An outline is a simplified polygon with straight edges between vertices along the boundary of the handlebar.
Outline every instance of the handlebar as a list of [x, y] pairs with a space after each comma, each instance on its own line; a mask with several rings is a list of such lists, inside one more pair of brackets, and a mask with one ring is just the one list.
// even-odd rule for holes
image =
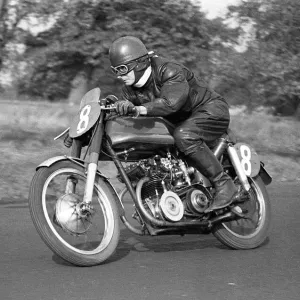
[[111, 105], [105, 105], [107, 106], [103, 105], [100, 105], [100, 108], [103, 110], [112, 111], [116, 109], [116, 108], [113, 104]]
[[[111, 111], [115, 111], [116, 107], [112, 104], [113, 105], [106, 105], [108, 106], [102, 105], [100, 105], [100, 108], [103, 110], [113, 112]], [[136, 108], [137, 107], [132, 107], [134, 108], [129, 108], [128, 113], [129, 116], [132, 116], [137, 117], [138, 116], [138, 112]]]
[[[116, 108], [114, 104], [106, 104], [107, 103], [106, 100], [110, 100], [112, 99], [110, 98], [108, 99], [106, 98], [104, 99], [99, 100], [99, 104], [101, 109], [106, 111], [110, 111], [110, 112], [115, 110]], [[136, 108], [137, 107], [129, 107], [128, 114], [136, 117], [138, 116], [138, 112]], [[108, 103], [112, 103], [109, 101], [108, 101]], [[104, 102], [105, 104], [103, 104]]]

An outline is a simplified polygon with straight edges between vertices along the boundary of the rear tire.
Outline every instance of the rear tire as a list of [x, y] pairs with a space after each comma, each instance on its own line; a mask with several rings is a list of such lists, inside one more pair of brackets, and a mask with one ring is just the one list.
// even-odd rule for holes
[[[47, 187], [52, 188], [51, 183], [51, 178], [54, 180], [56, 174], [61, 177], [66, 171], [66, 174], [75, 174], [85, 183], [86, 176], [83, 167], [70, 161], [66, 160], [55, 163], [49, 167], [42, 167], [38, 169], [32, 180], [29, 195], [29, 208], [33, 222], [41, 238], [53, 252], [65, 260], [73, 264], [80, 266], [91, 266], [99, 264], [107, 260], [115, 251], [119, 241], [120, 231], [118, 210], [115, 199], [116, 195], [112, 191], [108, 184], [100, 176], [96, 176], [94, 188], [95, 198], [95, 205], [99, 205], [100, 208], [96, 210], [88, 221], [84, 221], [88, 228], [84, 234], [73, 234], [62, 229], [53, 219], [53, 212], [48, 211], [48, 207], [53, 207], [57, 201], [58, 197], [54, 192], [54, 195], [47, 196]], [[96, 227], [96, 232], [90, 241], [85, 246], [83, 241], [86, 240], [93, 223], [97, 223], [99, 219], [100, 210], [103, 215], [100, 222], [104, 223], [103, 238], [98, 244], [95, 240], [101, 236], [100, 231]], [[53, 187], [57, 188], [57, 184], [54, 182]], [[77, 238], [82, 240], [77, 242]], [[70, 241], [74, 241], [73, 245]]]
[[[271, 209], [269, 197], [265, 186], [261, 178], [258, 176], [255, 178], [249, 178], [253, 192], [257, 202], [256, 207], [256, 211], [259, 210], [258, 215], [257, 226], [252, 233], [249, 230], [249, 234], [244, 235], [239, 233], [233, 229], [234, 224], [239, 222], [242, 224], [244, 220], [226, 222], [218, 224], [214, 227], [212, 231], [216, 238], [224, 244], [229, 247], [233, 249], [252, 249], [258, 247], [263, 244], [266, 239], [267, 238], [271, 222]], [[244, 229], [241, 224], [239, 230], [247, 232], [248, 228]], [[244, 226], [248, 225], [246, 222]], [[238, 224], [237, 226], [234, 228], [238, 228]]]

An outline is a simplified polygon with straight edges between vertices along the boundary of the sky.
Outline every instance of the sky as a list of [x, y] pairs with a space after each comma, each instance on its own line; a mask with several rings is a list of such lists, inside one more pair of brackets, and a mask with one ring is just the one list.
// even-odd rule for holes
[[[227, 6], [232, 5], [237, 5], [241, 3], [241, 0], [193, 0], [193, 1], [202, 3], [201, 4], [202, 10], [206, 13], [206, 17], [210, 19], [211, 19], [218, 17], [224, 17], [227, 11]], [[239, 45], [235, 46], [235, 48], [238, 52], [242, 52], [246, 50], [247, 48], [247, 43], [248, 41], [251, 37], [251, 25], [245, 25], [244, 29], [246, 33], [242, 36], [240, 36], [240, 40]], [[233, 19], [226, 21], [227, 25], [233, 26], [237, 26], [237, 24], [234, 19]]]
[[239, 3], [241, 1], [239, 0], [199, 0], [197, 1], [201, 2], [202, 10], [207, 13], [207, 17], [211, 19], [214, 18], [221, 16], [224, 16], [225, 12], [226, 14], [226, 9], [228, 5], [234, 5]]

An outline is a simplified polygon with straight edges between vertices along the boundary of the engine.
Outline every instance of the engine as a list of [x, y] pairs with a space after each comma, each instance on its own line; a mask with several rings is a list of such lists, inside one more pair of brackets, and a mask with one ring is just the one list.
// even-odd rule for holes
[[162, 157], [158, 155], [150, 159], [142, 160], [135, 164], [128, 166], [125, 170], [131, 182], [135, 185], [144, 177], [148, 177], [150, 179], [143, 184], [141, 191], [141, 197], [145, 207], [149, 210], [154, 217], [160, 219], [165, 219], [174, 222], [180, 221], [185, 216], [193, 216], [202, 214], [209, 204], [208, 196], [202, 191], [194, 188], [191, 182], [195, 174], [195, 169], [189, 166], [182, 160], [174, 157], [169, 152], [166, 157]]

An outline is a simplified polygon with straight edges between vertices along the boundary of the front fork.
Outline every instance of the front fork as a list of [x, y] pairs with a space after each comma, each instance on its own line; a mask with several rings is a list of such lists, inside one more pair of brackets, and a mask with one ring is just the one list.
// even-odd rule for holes
[[[95, 130], [93, 134], [92, 142], [89, 149], [89, 159], [86, 172], [87, 176], [84, 194], [83, 199], [83, 203], [90, 204], [92, 201], [93, 192], [96, 175], [101, 148], [103, 135], [103, 126], [104, 112], [101, 112], [98, 123], [97, 124]], [[67, 180], [66, 189], [66, 193], [75, 193], [76, 185], [77, 181], [74, 177], [70, 176]], [[72, 157], [80, 157], [81, 153], [81, 145], [74, 143], [72, 150]]]
[[248, 179], [241, 164], [236, 150], [233, 146], [229, 145], [227, 149], [228, 154], [231, 160], [232, 164], [241, 183], [243, 187], [246, 191], [249, 191], [251, 187], [249, 183]]
[[[71, 175], [67, 177], [65, 192], [67, 194], [75, 193], [76, 189], [76, 185], [78, 181], [73, 175]], [[71, 153], [71, 157], [80, 158], [81, 154], [82, 147], [82, 143], [80, 140], [74, 139], [72, 144]]]

